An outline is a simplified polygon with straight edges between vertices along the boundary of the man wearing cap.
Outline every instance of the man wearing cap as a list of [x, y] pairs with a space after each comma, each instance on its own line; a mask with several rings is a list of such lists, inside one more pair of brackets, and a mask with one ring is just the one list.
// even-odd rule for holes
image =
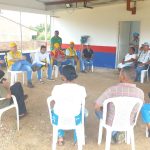
[[69, 61], [70, 59], [70, 64], [75, 67], [75, 63], [77, 63], [77, 56], [76, 51], [74, 47], [74, 42], [70, 42], [70, 47], [66, 49], [65, 53], [66, 55], [66, 57]]
[[131, 43], [129, 44], [135, 48], [135, 53], [137, 54], [138, 53], [139, 45], [139, 33], [135, 32], [133, 34], [133, 39]]
[[146, 69], [150, 63], [150, 54], [149, 49], [149, 45], [147, 42], [143, 44], [143, 51], [142, 49], [141, 53], [139, 53], [137, 60], [136, 67], [137, 65], [136, 70], [136, 77], [135, 81], [140, 81], [141, 73], [141, 71]]
[[15, 84], [10, 87], [10, 84], [6, 78], [4, 78], [5, 73], [1, 70], [0, 71], [0, 98], [7, 98], [4, 100], [0, 101], [0, 108], [3, 108], [8, 106], [12, 104], [11, 95], [14, 95], [16, 98], [18, 104], [19, 112], [19, 116], [20, 118], [26, 115], [27, 112], [24, 100], [29, 96], [25, 95], [24, 96], [24, 92], [22, 86], [20, 82], [16, 82]]
[[59, 31], [57, 29], [54, 33], [54, 35], [51, 39], [50, 48], [52, 51], [54, 48], [54, 44], [56, 43], [60, 44], [59, 45], [61, 49], [62, 39], [63, 38], [59, 37]]
[[21, 54], [22, 53], [17, 50], [17, 46], [16, 43], [12, 42], [9, 44], [10, 50], [11, 51], [7, 54], [7, 58], [8, 68], [13, 71], [26, 71], [27, 73], [27, 85], [29, 88], [33, 88], [32, 79], [31, 81], [32, 74], [32, 70], [31, 65], [26, 59], [26, 57]]
[[54, 46], [54, 51], [53, 49], [50, 53], [52, 59], [52, 63], [53, 65], [57, 65], [59, 68], [59, 72], [62, 73], [62, 68], [65, 64], [66, 65], [70, 64], [70, 60], [66, 60], [66, 57], [64, 51], [60, 49], [60, 45], [57, 43], [55, 43]]

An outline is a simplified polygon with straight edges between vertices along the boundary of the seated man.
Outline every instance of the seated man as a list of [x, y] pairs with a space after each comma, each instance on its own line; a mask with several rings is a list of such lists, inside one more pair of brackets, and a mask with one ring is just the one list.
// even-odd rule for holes
[[52, 80], [52, 67], [50, 63], [50, 56], [48, 52], [47, 54], [46, 47], [47, 46], [42, 45], [39, 52], [36, 53], [35, 56], [33, 63], [32, 67], [33, 66], [34, 67], [35, 65], [38, 69], [38, 67], [40, 68], [37, 72], [38, 77], [37, 75], [39, 81], [42, 83], [44, 83], [43, 79], [42, 81], [41, 73], [41, 69], [44, 65], [45, 67], [49, 68], [47, 70], [47, 74], [48, 78], [46, 79], [51, 80]]
[[70, 42], [70, 47], [66, 49], [66, 53], [65, 51], [66, 57], [69, 61], [70, 59], [71, 65], [75, 67], [75, 64], [77, 64], [77, 56], [76, 51], [74, 47], [74, 42]]
[[143, 46], [143, 50], [139, 53], [136, 64], [136, 76], [135, 81], [140, 81], [141, 73], [141, 71], [147, 69], [147, 68], [150, 63], [150, 59], [149, 44], [148, 43], [144, 43]]
[[26, 115], [27, 111], [26, 110], [25, 102], [24, 101], [27, 97], [27, 95], [24, 95], [24, 92], [22, 86], [20, 82], [16, 82], [15, 84], [10, 87], [10, 85], [7, 79], [3, 78], [5, 74], [1, 69], [0, 72], [0, 98], [6, 98], [5, 100], [1, 101], [0, 102], [0, 108], [3, 108], [10, 105], [11, 103], [12, 105], [11, 95], [14, 95], [16, 98], [18, 104], [19, 112], [19, 116], [20, 118]]
[[128, 52], [122, 62], [123, 63], [118, 64], [118, 69], [119, 69], [129, 66], [129, 67], [134, 65], [135, 59], [136, 61], [136, 56], [134, 47], [130, 47]]
[[26, 59], [26, 57], [21, 54], [22, 53], [17, 50], [17, 46], [16, 43], [12, 42], [9, 44], [10, 50], [10, 51], [7, 55], [7, 61], [9, 69], [13, 71], [26, 71], [27, 73], [27, 85], [29, 88], [33, 88], [32, 79], [31, 80], [32, 74], [32, 70], [31, 65]]
[[65, 64], [66, 65], [70, 64], [70, 60], [66, 60], [66, 57], [64, 51], [60, 49], [60, 45], [57, 43], [55, 43], [54, 46], [54, 51], [53, 49], [50, 53], [52, 59], [52, 63], [53, 65], [57, 65], [59, 67], [60, 75], [62, 72], [62, 68]]
[[93, 66], [93, 60], [92, 62], [93, 56], [93, 51], [90, 47], [90, 45], [86, 45], [86, 47], [87, 48], [83, 49], [82, 56], [82, 63], [80, 64], [84, 65], [83, 69], [84, 67], [84, 70], [89, 70], [87, 71], [91, 70], [92, 64]]
[[[121, 69], [119, 77], [120, 83], [109, 88], [105, 91], [101, 95], [96, 101], [95, 106], [95, 111], [96, 115], [100, 120], [102, 117], [102, 113], [103, 103], [106, 99], [114, 97], [124, 96], [133, 97], [139, 98], [144, 101], [144, 92], [140, 89], [135, 86], [137, 85], [133, 83], [134, 80], [136, 75], [134, 69], [130, 67], [126, 67], [122, 69]], [[115, 130], [112, 134], [112, 138], [113, 142], [121, 143], [124, 139], [124, 135], [120, 132], [115, 132]], [[113, 105], [110, 105], [107, 118], [107, 124], [111, 126], [112, 124], [114, 113], [114, 109]], [[131, 122], [133, 119], [135, 118], [131, 118]], [[134, 116], [133, 114], [132, 116]]]
[[[78, 117], [75, 122], [78, 124], [81, 124], [81, 106], [82, 100], [85, 100], [86, 94], [85, 88], [73, 82], [77, 78], [77, 75], [75, 69], [72, 65], [67, 65], [63, 67], [62, 72], [62, 80], [65, 82], [60, 85], [55, 85], [52, 91], [52, 95], [53, 101], [51, 101], [51, 106], [53, 109], [53, 118], [58, 117], [57, 113], [58, 114], [64, 115], [66, 116], [70, 116], [70, 115], [75, 117], [78, 116]], [[64, 143], [64, 131], [60, 129], [59, 131], [58, 129], [58, 144], [61, 145]], [[74, 134], [74, 144], [77, 141], [76, 134]], [[64, 94], [64, 93], [66, 90], [68, 94]], [[63, 108], [62, 106], [63, 104]], [[77, 114], [80, 114], [78, 115]]]

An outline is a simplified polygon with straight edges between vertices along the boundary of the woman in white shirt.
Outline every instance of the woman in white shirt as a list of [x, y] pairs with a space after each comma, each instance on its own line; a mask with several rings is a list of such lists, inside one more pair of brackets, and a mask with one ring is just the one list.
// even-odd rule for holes
[[122, 62], [123, 63], [119, 63], [118, 65], [118, 69], [119, 69], [129, 66], [129, 67], [133, 65], [135, 60], [136, 60], [136, 56], [137, 57], [135, 53], [135, 48], [134, 47], [130, 47], [128, 52]]
[[[53, 117], [54, 117], [58, 118], [57, 114], [59, 114], [59, 117], [64, 116], [77, 116], [77, 115], [81, 116], [81, 108], [82, 101], [85, 101], [86, 93], [86, 91], [84, 87], [77, 84], [73, 81], [77, 78], [77, 75], [75, 69], [72, 65], [67, 65], [63, 67], [62, 72], [62, 79], [64, 82], [63, 84], [59, 85], [55, 85], [52, 91], [52, 94], [53, 100], [51, 103], [51, 107], [53, 107]], [[59, 145], [63, 145], [64, 141], [63, 136], [64, 138], [64, 132], [63, 130], [59, 130], [58, 133], [58, 143]], [[74, 135], [74, 142], [76, 142], [76, 135]], [[81, 123], [81, 117], [80, 118], [78, 123]], [[58, 125], [58, 122], [57, 123]]]

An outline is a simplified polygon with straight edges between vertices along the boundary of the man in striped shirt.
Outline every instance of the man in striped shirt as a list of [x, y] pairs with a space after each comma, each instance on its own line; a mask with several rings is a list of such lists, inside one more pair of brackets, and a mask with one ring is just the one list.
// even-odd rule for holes
[[[103, 102], [107, 99], [109, 98], [122, 96], [133, 97], [139, 98], [144, 101], [144, 92], [140, 89], [135, 86], [137, 85], [133, 83], [134, 80], [136, 75], [135, 70], [133, 68], [125, 67], [120, 72], [119, 78], [120, 82], [120, 83], [111, 87], [104, 91], [100, 97], [96, 100], [95, 107], [95, 111], [96, 115], [99, 119], [102, 118], [102, 112]], [[107, 124], [111, 126], [114, 116], [114, 106], [112, 105], [110, 105], [108, 109]], [[132, 117], [131, 119], [133, 120], [134, 118]], [[115, 131], [114, 133], [116, 133]]]

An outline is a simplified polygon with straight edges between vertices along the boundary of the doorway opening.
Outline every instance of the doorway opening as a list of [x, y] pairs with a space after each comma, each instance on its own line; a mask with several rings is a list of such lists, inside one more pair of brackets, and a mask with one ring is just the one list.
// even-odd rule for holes
[[132, 43], [133, 37], [133, 33], [139, 33], [139, 39], [140, 37], [140, 21], [120, 21], [119, 24], [119, 29], [118, 42], [117, 53], [116, 62], [116, 66], [117, 68], [117, 64], [121, 62], [124, 58], [127, 53], [131, 43]]

